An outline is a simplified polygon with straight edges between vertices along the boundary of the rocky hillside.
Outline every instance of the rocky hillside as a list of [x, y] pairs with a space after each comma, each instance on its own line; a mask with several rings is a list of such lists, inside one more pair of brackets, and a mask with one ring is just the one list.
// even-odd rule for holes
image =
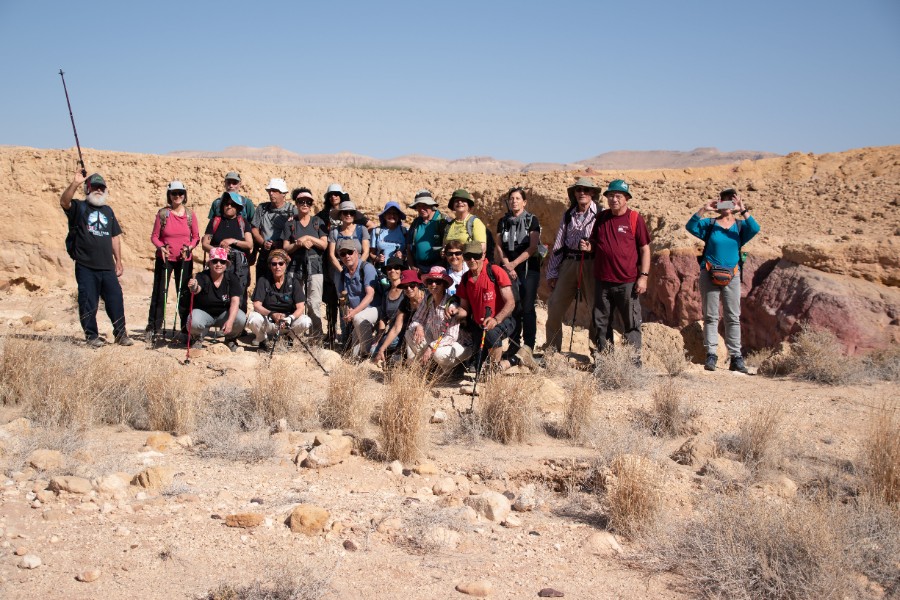
[[[663, 170], [589, 172], [602, 183], [621, 176], [632, 183], [635, 197], [631, 205], [645, 215], [653, 235], [654, 260], [651, 289], [643, 304], [648, 318], [681, 327], [699, 318], [699, 299], [696, 289], [697, 267], [693, 257], [701, 243], [685, 232], [683, 225], [695, 210], [724, 187], [740, 188], [763, 230], [746, 248], [751, 256], [744, 274], [746, 342], [753, 348], [777, 343], [796, 329], [799, 320], [807, 319], [833, 327], [852, 351], [867, 351], [900, 338], [900, 145], [822, 155], [794, 154], [725, 166]], [[566, 189], [582, 171], [532, 172], [503, 175], [434, 172], [371, 168], [334, 168], [280, 165], [236, 159], [203, 159], [117, 153], [87, 150], [84, 155], [90, 170], [102, 172], [110, 184], [111, 200], [125, 233], [126, 286], [146, 286], [152, 263], [149, 236], [155, 209], [163, 204], [166, 182], [179, 178], [187, 184], [190, 204], [204, 217], [210, 201], [220, 194], [223, 174], [233, 168], [242, 172], [245, 193], [257, 201], [265, 199], [264, 184], [273, 176], [284, 177], [290, 186], [306, 185], [319, 197], [330, 182], [341, 182], [364, 212], [373, 213], [391, 199], [409, 203], [418, 188], [430, 188], [443, 205], [454, 188], [467, 187], [478, 201], [474, 211], [493, 225], [504, 210], [502, 196], [514, 184], [531, 189], [528, 206], [544, 226], [543, 241], [550, 244], [566, 204]], [[71, 262], [62, 247], [67, 225], [57, 203], [75, 168], [75, 152], [0, 146], [0, 175], [5, 183], [1, 195], [7, 206], [16, 206], [16, 218], [2, 220], [0, 235], [9, 242], [0, 251], [0, 286], [23, 287], [36, 293], [52, 286], [72, 286]]]

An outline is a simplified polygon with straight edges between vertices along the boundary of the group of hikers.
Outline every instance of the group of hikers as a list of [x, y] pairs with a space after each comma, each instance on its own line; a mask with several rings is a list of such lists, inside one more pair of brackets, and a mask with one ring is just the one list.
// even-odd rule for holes
[[[604, 190], [587, 176], [567, 188], [569, 203], [549, 249], [541, 243], [541, 223], [527, 208], [528, 194], [522, 187], [513, 187], [502, 198], [507, 211], [492, 230], [474, 213], [475, 199], [466, 189], [456, 189], [448, 199], [446, 217], [429, 189], [418, 190], [408, 207], [417, 213], [408, 226], [406, 210], [390, 200], [373, 220], [361, 212], [339, 184], [333, 183], [325, 190], [321, 209], [314, 213], [315, 198], [308, 187], [289, 189], [283, 178], [271, 178], [265, 189], [269, 200], [256, 205], [241, 193], [241, 174], [231, 170], [224, 177], [224, 192], [211, 203], [202, 236], [184, 184], [176, 180], [166, 186], [166, 205], [156, 212], [150, 240], [156, 248], [153, 285], [144, 339], [150, 344], [162, 336], [170, 318], [173, 337], [177, 329], [189, 347], [202, 347], [212, 327], [218, 328], [232, 351], [246, 330], [253, 335], [252, 345], [268, 351], [281, 336], [304, 344], [321, 344], [354, 357], [378, 362], [431, 361], [446, 372], [473, 358], [502, 371], [518, 364], [536, 371], [537, 295], [542, 269], [549, 287], [545, 350], [562, 350], [564, 318], [573, 302], [593, 309], [589, 337], [598, 353], [612, 344], [614, 317], [640, 365], [642, 315], [639, 297], [647, 291], [651, 257], [649, 230], [642, 215], [628, 206], [632, 196], [628, 182], [613, 179]], [[102, 297], [118, 345], [133, 344], [126, 329], [123, 296], [118, 280], [123, 271], [119, 224], [108, 202], [107, 183], [101, 175], [78, 171], [59, 199], [70, 223], [66, 246], [75, 263], [79, 316], [89, 347], [104, 346], [95, 317]], [[699, 283], [703, 307], [707, 371], [716, 369], [720, 300], [724, 307], [724, 335], [732, 370], [746, 372], [740, 343], [740, 276], [742, 248], [760, 229], [736, 190], [722, 190], [718, 202], [709, 200], [687, 221], [686, 229], [704, 242]], [[201, 245], [206, 269], [196, 275], [193, 271], [196, 247]], [[177, 310], [171, 317], [166, 313], [173, 278]], [[255, 266], [255, 284], [251, 290], [251, 267]], [[73, 199], [80, 187], [85, 199]]]

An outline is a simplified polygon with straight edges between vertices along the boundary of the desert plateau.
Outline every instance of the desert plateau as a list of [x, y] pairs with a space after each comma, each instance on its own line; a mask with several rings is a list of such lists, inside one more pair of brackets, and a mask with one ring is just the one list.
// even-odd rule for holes
[[[134, 346], [87, 349], [78, 320], [73, 265], [63, 245], [68, 227], [58, 201], [77, 168], [76, 151], [0, 146], [0, 199], [9, 212], [0, 227], [0, 598], [280, 599], [451, 598], [900, 598], [900, 146], [863, 148], [832, 154], [787, 154], [719, 165], [612, 171], [583, 161], [567, 170], [510, 165], [436, 169], [364, 161], [355, 167], [309, 166], [273, 151], [270, 161], [84, 150], [89, 173], [102, 172], [122, 231], [125, 309]], [[189, 355], [179, 340], [143, 343], [153, 272], [151, 228], [169, 180], [183, 181], [202, 232], [211, 201], [222, 194], [223, 174], [239, 170], [245, 195], [261, 203], [270, 177], [312, 189], [318, 212], [326, 186], [339, 181], [362, 212], [373, 216], [391, 199], [407, 207], [421, 187], [431, 190], [443, 213], [453, 189], [466, 188], [476, 200], [473, 212], [492, 228], [506, 211], [502, 198], [513, 185], [528, 190], [527, 208], [541, 220], [543, 244], [551, 245], [567, 203], [566, 188], [585, 175], [602, 184], [625, 178], [652, 235], [649, 287], [643, 298], [643, 368], [635, 368], [624, 345], [593, 363], [586, 329], [589, 306], [565, 317], [563, 353], [544, 352], [540, 369], [485, 374], [472, 397], [472, 375], [441, 379], [412, 368], [383, 369], [321, 348], [281, 344], [270, 357], [242, 338], [236, 353], [216, 339]], [[730, 372], [723, 356], [716, 372], [705, 371], [697, 260], [702, 243], [684, 229], [689, 216], [728, 187], [737, 188], [762, 230], [748, 245], [742, 277], [742, 339], [751, 374]], [[549, 287], [542, 282], [538, 308], [538, 347], [543, 343]], [[112, 340], [110, 322], [100, 310], [101, 334]]]

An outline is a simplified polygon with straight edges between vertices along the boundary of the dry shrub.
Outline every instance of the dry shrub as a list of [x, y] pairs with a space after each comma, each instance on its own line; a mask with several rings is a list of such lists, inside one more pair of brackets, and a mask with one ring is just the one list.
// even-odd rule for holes
[[[68, 457], [86, 448], [87, 444], [83, 429], [76, 427], [57, 427], [51, 428], [31, 427], [25, 433], [11, 437], [7, 446], [0, 449], [0, 454], [3, 458], [3, 472], [10, 476], [13, 472], [22, 470], [29, 455], [34, 451], [40, 449], [56, 450]], [[63, 465], [62, 470], [64, 471], [67, 465]]]
[[261, 461], [274, 456], [278, 450], [278, 444], [271, 438], [265, 418], [258, 413], [247, 389], [225, 384], [207, 389], [203, 402], [204, 410], [198, 415], [195, 435], [201, 456], [251, 462]]
[[504, 444], [527, 441], [536, 429], [537, 415], [537, 396], [542, 381], [532, 374], [519, 374], [512, 376], [495, 373], [487, 376], [480, 396], [481, 404], [479, 414], [484, 432], [489, 438]]
[[145, 384], [147, 421], [150, 430], [167, 431], [180, 435], [193, 431], [195, 425], [197, 404], [196, 399], [195, 383], [187, 369], [177, 369], [164, 371], [151, 370], [147, 375]]
[[676, 377], [684, 373], [690, 363], [687, 356], [687, 351], [679, 344], [665, 344], [656, 355], [658, 359], [668, 375], [672, 377]]
[[895, 382], [900, 381], [900, 345], [893, 343], [889, 348], [877, 351], [866, 357], [864, 361], [864, 365], [867, 373], [877, 379]]
[[257, 367], [255, 384], [249, 392], [250, 407], [255, 416], [267, 425], [271, 425], [284, 418], [293, 427], [311, 424], [314, 420], [314, 409], [312, 403], [306, 400], [307, 394], [304, 393], [304, 383], [300, 373], [307, 367], [296, 355], [274, 356], [271, 361], [264, 361]]
[[736, 437], [734, 450], [750, 470], [756, 470], [763, 466], [771, 464], [777, 460], [782, 412], [774, 403], [760, 409], [747, 420], [741, 423]]
[[750, 495], [732, 495], [713, 495], [704, 499], [689, 519], [672, 520], [667, 527], [648, 531], [642, 545], [645, 553], [635, 557], [643, 566], [658, 571], [674, 571], [686, 578], [688, 594], [710, 598], [761, 599], [807, 598], [828, 599], [851, 597], [851, 561], [845, 553], [857, 540], [846, 539], [840, 526], [847, 521], [836, 516], [837, 505], [801, 500], [791, 503], [772, 503]]
[[651, 410], [640, 409], [635, 412], [639, 424], [649, 430], [653, 435], [674, 437], [675, 436], [697, 433], [698, 429], [696, 422], [699, 412], [696, 408], [682, 405], [683, 389], [671, 379], [663, 382], [652, 391], [653, 405]]
[[618, 457], [612, 461], [611, 467], [612, 477], [607, 478], [605, 502], [611, 529], [630, 537], [654, 524], [662, 504], [662, 487], [663, 479], [660, 467], [652, 461], [644, 457], [627, 454]]
[[396, 544], [411, 553], [420, 554], [428, 554], [445, 552], [455, 549], [456, 545], [463, 535], [474, 530], [474, 526], [467, 520], [466, 509], [462, 507], [451, 508], [441, 507], [428, 503], [410, 505], [413, 510], [402, 515], [402, 522], [403, 534], [395, 540]]
[[596, 406], [596, 387], [592, 376], [584, 372], [573, 372], [566, 381], [569, 397], [566, 407], [562, 429], [562, 434], [569, 438], [578, 442], [583, 442], [594, 424], [594, 414]]
[[791, 364], [785, 366], [804, 379], [830, 385], [841, 385], [851, 383], [859, 379], [861, 375], [861, 365], [859, 360], [845, 355], [842, 346], [833, 332], [804, 323], [792, 341], [790, 358]]
[[624, 343], [616, 345], [610, 345], [603, 351], [595, 354], [595, 361], [594, 376], [600, 389], [607, 390], [621, 390], [638, 389], [643, 385], [644, 379], [641, 369], [637, 365], [638, 355], [635, 349], [629, 344]]
[[900, 418], [896, 409], [890, 409], [884, 407], [874, 416], [864, 448], [864, 461], [867, 478], [867, 488], [871, 495], [890, 505], [900, 504]]
[[362, 433], [368, 423], [372, 410], [372, 404], [368, 401], [367, 386], [372, 383], [365, 369], [352, 365], [330, 372], [327, 394], [324, 401], [318, 407], [319, 420], [325, 429], [341, 429]]
[[414, 364], [407, 367], [399, 367], [389, 370], [386, 374], [386, 387], [379, 417], [382, 434], [381, 438], [386, 460], [399, 460], [404, 463], [412, 463], [423, 453], [426, 427], [425, 416], [426, 399], [434, 383], [421, 366]]
[[552, 378], [564, 378], [569, 376], [575, 369], [570, 365], [569, 360], [564, 353], [556, 351], [554, 347], [548, 346], [545, 350], [542, 358], [544, 369], [544, 376]]
[[256, 579], [248, 585], [232, 584], [222, 584], [198, 598], [201, 600], [317, 600], [323, 597], [329, 590], [330, 577], [323, 577], [323, 573], [328, 574], [333, 573], [335, 569], [325, 569], [309, 566], [293, 565], [270, 568], [262, 578]]

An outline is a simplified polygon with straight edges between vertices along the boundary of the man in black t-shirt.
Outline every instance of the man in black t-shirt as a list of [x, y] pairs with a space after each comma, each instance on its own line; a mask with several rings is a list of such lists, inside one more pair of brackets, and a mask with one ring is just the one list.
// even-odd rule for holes
[[[96, 315], [100, 298], [103, 299], [107, 314], [113, 326], [114, 338], [119, 345], [128, 346], [133, 344], [127, 333], [122, 289], [118, 280], [124, 272], [121, 250], [120, 236], [122, 232], [111, 207], [107, 205], [107, 186], [102, 176], [96, 173], [87, 178], [78, 169], [71, 183], [60, 196], [60, 206], [67, 215], [69, 224], [69, 236], [66, 241], [67, 249], [75, 262], [75, 275], [78, 288], [78, 302], [80, 322], [89, 346], [95, 348], [104, 345], [105, 341], [99, 337]], [[73, 199], [77, 188], [84, 183], [85, 200]]]

